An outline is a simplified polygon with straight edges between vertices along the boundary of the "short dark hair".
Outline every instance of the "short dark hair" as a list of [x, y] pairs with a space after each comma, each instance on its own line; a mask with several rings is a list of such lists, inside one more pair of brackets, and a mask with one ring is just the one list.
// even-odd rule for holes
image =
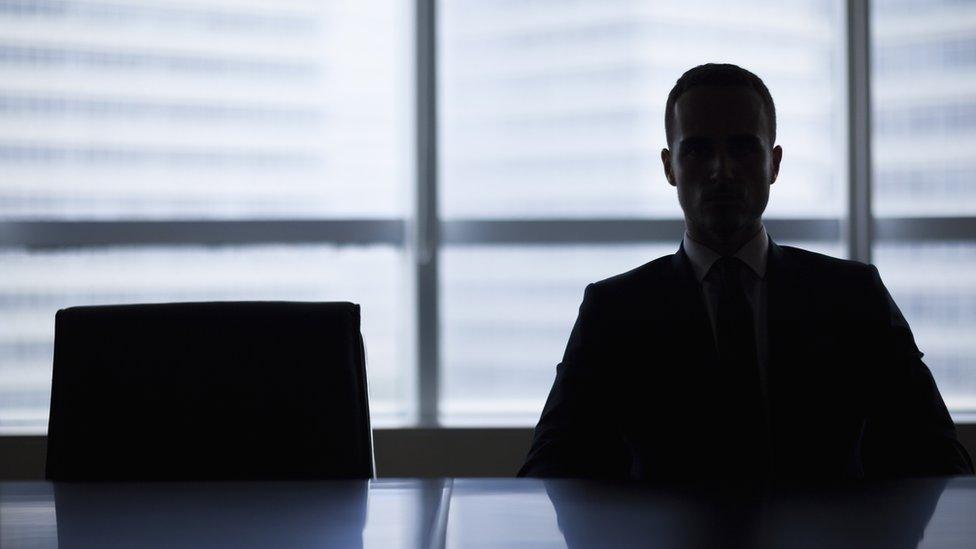
[[721, 64], [709, 63], [697, 66], [685, 72], [678, 80], [668, 95], [665, 112], [665, 129], [668, 146], [670, 146], [674, 131], [675, 117], [675, 105], [680, 96], [692, 88], [703, 86], [724, 86], [728, 87], [739, 86], [751, 88], [759, 95], [766, 110], [770, 134], [770, 145], [775, 144], [776, 132], [776, 119], [775, 106], [769, 90], [760, 78], [752, 72], [733, 64]]

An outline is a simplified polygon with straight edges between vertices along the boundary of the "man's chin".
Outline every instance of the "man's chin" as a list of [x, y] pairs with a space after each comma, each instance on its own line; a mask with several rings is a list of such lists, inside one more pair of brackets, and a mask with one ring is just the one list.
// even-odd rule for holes
[[704, 224], [708, 231], [715, 235], [723, 236], [728, 235], [733, 235], [752, 225], [752, 220], [739, 216], [731, 216], [727, 217], [720, 217], [710, 219]]

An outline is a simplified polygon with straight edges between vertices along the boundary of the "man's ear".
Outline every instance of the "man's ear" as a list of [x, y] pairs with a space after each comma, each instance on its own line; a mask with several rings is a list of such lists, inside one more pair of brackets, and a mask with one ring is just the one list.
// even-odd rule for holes
[[779, 171], [783, 153], [782, 146], [776, 145], [772, 151], [772, 179], [770, 184], [774, 184], [777, 179]]
[[671, 163], [671, 153], [669, 149], [665, 148], [661, 152], [661, 158], [665, 174], [668, 181], [672, 186], [676, 186]]

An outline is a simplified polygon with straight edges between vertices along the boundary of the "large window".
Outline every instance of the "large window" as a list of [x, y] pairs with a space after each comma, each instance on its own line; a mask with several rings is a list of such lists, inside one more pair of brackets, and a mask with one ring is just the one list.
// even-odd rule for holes
[[[976, 177], [976, 5], [959, 1], [874, 0], [869, 19], [859, 20], [845, 0], [685, 0], [677, 3], [630, 0], [370, 0], [255, 2], [243, 0], [168, 1], [36, 0], [0, 3], [0, 433], [43, 433], [47, 423], [54, 315], [62, 307], [98, 303], [272, 299], [353, 301], [362, 304], [374, 425], [532, 425], [538, 417], [587, 284], [675, 251], [683, 229], [680, 208], [660, 166], [665, 96], [682, 71], [706, 61], [739, 63], [763, 77], [776, 101], [783, 165], [765, 218], [776, 242], [878, 263], [953, 411], [976, 411], [976, 347], [968, 336], [976, 326], [976, 194], [968, 183]], [[857, 89], [869, 90], [872, 132], [855, 132]], [[851, 71], [858, 38], [870, 45], [870, 73]], [[872, 170], [858, 173], [851, 151], [871, 151]], [[860, 205], [853, 197], [866, 189], [873, 199]]]
[[944, 0], [875, 0], [872, 20], [873, 42], [873, 153], [874, 212], [877, 220], [874, 260], [914, 331], [916, 339], [949, 407], [957, 412], [976, 412], [976, 210], [976, 3]]
[[[602, 1], [485, 2], [478, 0], [445, 0], [439, 3], [440, 211], [448, 229], [464, 232], [465, 239], [447, 239], [441, 256], [441, 367], [440, 418], [446, 424], [496, 423], [531, 424], [539, 415], [587, 283], [619, 273], [674, 251], [682, 235], [682, 216], [675, 191], [664, 178], [659, 151], [665, 147], [664, 108], [668, 92], [683, 71], [705, 61], [737, 63], [760, 74], [777, 102], [778, 140], [785, 151], [780, 180], [773, 186], [767, 215], [772, 238], [785, 243], [804, 238], [816, 249], [843, 254], [839, 226], [846, 210], [844, 28], [840, 3], [829, 0], [792, 2], [695, 0], [682, 2]], [[508, 228], [503, 240], [496, 237], [499, 227]]]
[[59, 308], [83, 304], [215, 300], [348, 300], [362, 303], [373, 409], [379, 424], [406, 419], [413, 400], [410, 316], [410, 264], [404, 244], [404, 222], [412, 190], [411, 9], [399, 1], [268, 2], [226, 1], [165, 2], [39, 1], [0, 3], [0, 302], [0, 433], [45, 432], [49, 399], [54, 315]]

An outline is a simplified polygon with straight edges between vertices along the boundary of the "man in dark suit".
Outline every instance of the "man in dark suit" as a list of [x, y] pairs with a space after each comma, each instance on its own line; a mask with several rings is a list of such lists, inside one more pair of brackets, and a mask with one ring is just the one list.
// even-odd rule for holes
[[768, 237], [761, 219], [784, 152], [776, 143], [775, 107], [767, 88], [757, 76], [737, 66], [708, 64], [689, 70], [678, 81], [667, 99], [665, 124], [668, 147], [661, 154], [667, 181], [676, 188], [687, 229], [677, 253], [588, 286], [521, 476], [622, 478], [655, 480], [748, 479], [805, 479], [838, 480], [972, 473], [972, 461], [957, 440], [949, 414], [907, 324], [873, 267], [776, 244]]

